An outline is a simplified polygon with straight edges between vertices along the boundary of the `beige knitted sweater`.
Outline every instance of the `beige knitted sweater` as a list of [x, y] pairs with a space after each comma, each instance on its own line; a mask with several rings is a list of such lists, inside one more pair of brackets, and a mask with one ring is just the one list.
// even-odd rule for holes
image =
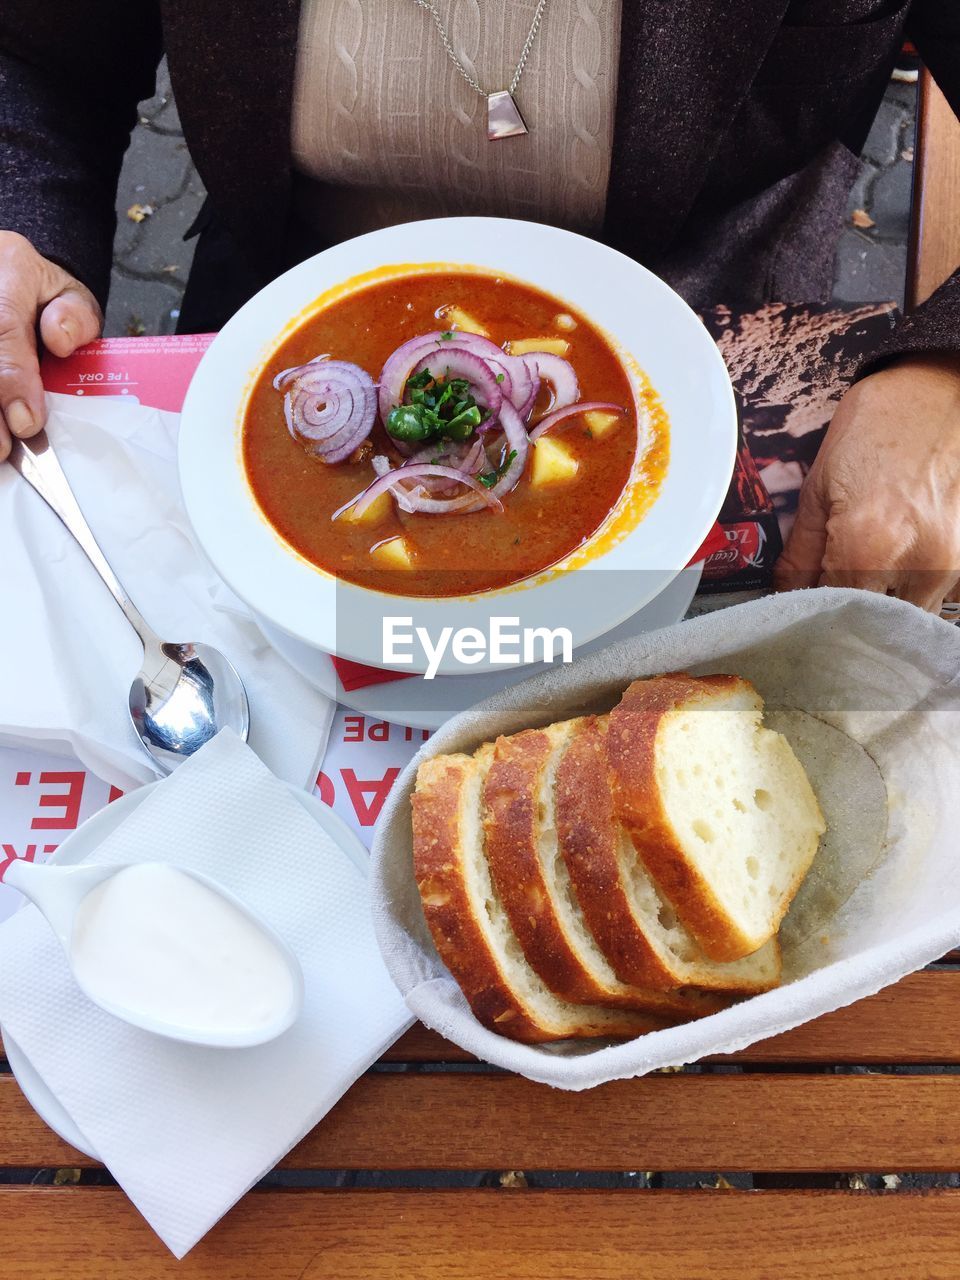
[[[413, 218], [465, 214], [488, 214], [546, 221], [585, 232], [597, 231], [604, 217], [616, 96], [621, 0], [550, 0], [516, 95], [530, 133], [526, 136], [489, 143], [486, 136], [486, 104], [462, 78], [446, 54], [430, 15], [410, 0], [305, 0], [302, 9], [292, 124], [295, 161], [300, 173], [347, 190], [338, 194], [338, 235], [347, 236]], [[507, 88], [532, 19], [536, 0], [436, 0], [457, 54], [486, 91]], [[300, 203], [309, 218], [311, 204], [324, 198], [321, 189], [305, 182]], [[324, 208], [324, 226], [330, 231], [330, 209]]]

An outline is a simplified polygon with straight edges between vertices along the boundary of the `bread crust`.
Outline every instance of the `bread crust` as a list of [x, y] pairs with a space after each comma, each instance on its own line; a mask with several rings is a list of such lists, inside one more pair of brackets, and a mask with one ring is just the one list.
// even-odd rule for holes
[[619, 826], [614, 809], [602, 722], [590, 716], [568, 748], [557, 774], [557, 819], [560, 848], [587, 924], [621, 981], [649, 985], [666, 991], [677, 985], [674, 975], [665, 967], [634, 918], [621, 881], [616, 854]]
[[[529, 730], [497, 739], [493, 747], [483, 747], [478, 755], [487, 753], [490, 761], [484, 786], [486, 853], [493, 879], [516, 936], [530, 965], [556, 995], [571, 1002], [650, 1011], [688, 1018], [700, 1017], [729, 1005], [728, 999], [693, 991], [676, 990], [678, 983], [660, 978], [659, 984], [645, 980], [620, 980], [637, 984], [617, 993], [595, 979], [580, 959], [557, 912], [538, 848], [540, 836], [539, 803], [543, 777], [556, 746], [562, 753], [561, 770], [572, 747], [556, 741], [558, 726], [550, 726], [553, 731]], [[567, 722], [575, 744], [580, 722]]]
[[667, 717], [677, 708], [751, 686], [736, 675], [689, 676], [685, 673], [670, 673], [631, 684], [609, 716], [606, 740], [617, 811], [647, 869], [709, 958], [722, 962], [736, 961], [756, 951], [767, 939], [748, 936], [731, 921], [706, 880], [687, 859], [662, 805], [656, 776], [657, 736]]
[[475, 767], [473, 759], [462, 755], [440, 756], [421, 764], [413, 797], [414, 871], [426, 919], [441, 958], [454, 977], [479, 1021], [491, 1029], [522, 1041], [537, 1042], [541, 1028], [527, 1016], [507, 985], [470, 908], [461, 862], [460, 817], [461, 794], [467, 773]]
[[465, 783], [478, 767], [473, 757], [451, 754], [425, 761], [418, 773], [416, 790], [413, 796], [414, 870], [426, 920], [439, 954], [463, 992], [475, 1016], [486, 1028], [516, 1040], [531, 1043], [578, 1037], [630, 1037], [665, 1026], [667, 1021], [630, 1012], [617, 1019], [594, 1020], [588, 1006], [579, 1011], [571, 1007], [571, 1021], [562, 1034], [543, 1026], [518, 997], [502, 969], [474, 913], [466, 886], [461, 818]]
[[526, 959], [547, 985], [559, 996], [579, 1003], [592, 1000], [592, 986], [567, 942], [553, 908], [537, 850], [538, 796], [542, 776], [552, 753], [552, 741], [543, 730], [530, 730], [496, 739], [484, 787], [484, 822], [487, 858], [495, 885]]

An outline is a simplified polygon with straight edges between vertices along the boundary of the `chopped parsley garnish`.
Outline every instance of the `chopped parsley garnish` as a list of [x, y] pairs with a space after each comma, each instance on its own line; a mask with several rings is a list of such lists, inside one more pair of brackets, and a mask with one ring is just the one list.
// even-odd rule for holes
[[454, 336], [453, 331], [445, 331], [440, 334], [440, 340], [448, 342], [452, 340]]
[[496, 381], [498, 384], [503, 382], [505, 376], [502, 372], [496, 375]]
[[492, 488], [503, 476], [517, 455], [517, 450], [511, 450], [500, 465], [493, 471], [478, 477], [480, 483], [488, 488]]
[[426, 368], [419, 373], [409, 378], [406, 385], [410, 403], [397, 406], [389, 413], [386, 423], [387, 432], [394, 438], [408, 442], [448, 439], [456, 441], [467, 441], [488, 415], [487, 410], [481, 408], [469, 391], [468, 380], [435, 375]]

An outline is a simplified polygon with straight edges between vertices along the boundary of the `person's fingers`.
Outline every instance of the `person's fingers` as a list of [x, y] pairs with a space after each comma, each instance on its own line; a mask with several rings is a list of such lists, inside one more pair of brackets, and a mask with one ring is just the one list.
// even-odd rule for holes
[[776, 590], [788, 590], [815, 586], [819, 582], [827, 543], [827, 512], [814, 477], [809, 476], [801, 489], [797, 515], [786, 545], [775, 566], [774, 585]]
[[0, 462], [4, 462], [9, 455], [12, 445], [10, 434], [2, 420], [0, 420]]
[[960, 580], [956, 580], [947, 590], [944, 594], [944, 598], [939, 611], [942, 618], [956, 624], [960, 621]]
[[956, 578], [956, 571], [910, 569], [904, 574], [896, 592], [899, 597], [933, 613], [940, 613], [947, 598], [954, 587]]
[[78, 347], [96, 338], [99, 334], [102, 322], [99, 308], [92, 294], [81, 285], [74, 283], [66, 288], [46, 304], [40, 314], [40, 332], [43, 343], [47, 350], [59, 357], [69, 356]]
[[40, 378], [32, 314], [28, 316], [18, 307], [0, 298], [0, 418], [12, 436], [27, 437], [39, 430], [44, 420], [43, 390]]
[[824, 570], [818, 582], [820, 586], [851, 588], [883, 594], [899, 595], [900, 573], [895, 568], [885, 569], [846, 569], [834, 567]]
[[832, 513], [826, 523], [827, 536], [819, 585], [851, 588], [880, 593], [899, 594], [905, 576], [902, 560], [903, 539], [899, 539], [888, 523], [878, 523], [873, 512], [859, 508], [854, 511], [841, 509]]
[[102, 318], [99, 307], [91, 292], [60, 267], [39, 255], [24, 237], [4, 231], [0, 235], [0, 423], [3, 427], [1, 461], [9, 452], [9, 436], [28, 437], [40, 430], [45, 420], [45, 404], [39, 368], [36, 334], [38, 325], [44, 342], [54, 354], [65, 356], [100, 332]]
[[898, 597], [932, 613], [939, 614], [948, 595], [958, 584], [958, 561], [960, 557], [960, 527], [955, 519], [944, 513], [938, 513], [938, 517], [931, 526], [916, 529], [914, 536], [903, 538], [906, 546], [902, 559], [902, 572], [895, 587]]
[[943, 608], [944, 602], [943, 591], [925, 592], [917, 585], [908, 586], [907, 592], [899, 597], [907, 600], [928, 612], [939, 615]]
[[887, 525], [879, 531], [870, 518], [849, 516], [830, 522], [821, 585], [851, 587], [888, 594], [938, 614], [950, 592], [959, 586], [956, 570], [927, 568], [921, 565], [949, 562], [950, 548], [941, 540], [934, 546], [930, 539], [921, 545], [912, 543], [907, 535]]
[[[15, 233], [1, 232], [0, 237], [0, 420], [9, 436], [29, 437], [41, 428], [45, 419], [45, 407], [38, 360], [36, 330], [40, 309], [54, 298], [68, 290], [87, 291], [65, 271], [42, 257], [25, 238]], [[89, 330], [90, 324], [83, 314], [90, 309], [87, 301], [78, 294], [78, 303], [69, 304], [67, 313], [77, 327]], [[10, 451], [7, 441], [4, 457]]]

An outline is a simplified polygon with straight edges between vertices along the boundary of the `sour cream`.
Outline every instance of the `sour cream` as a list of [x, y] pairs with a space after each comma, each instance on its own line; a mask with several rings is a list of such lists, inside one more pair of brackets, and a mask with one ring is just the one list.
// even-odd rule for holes
[[123, 868], [89, 892], [77, 908], [70, 944], [70, 959], [77, 981], [92, 999], [122, 1016], [126, 1013], [190, 1032], [242, 1036], [267, 1030], [280, 1021], [299, 996], [288, 958], [272, 938], [231, 901], [188, 874], [164, 864], [152, 863]]

